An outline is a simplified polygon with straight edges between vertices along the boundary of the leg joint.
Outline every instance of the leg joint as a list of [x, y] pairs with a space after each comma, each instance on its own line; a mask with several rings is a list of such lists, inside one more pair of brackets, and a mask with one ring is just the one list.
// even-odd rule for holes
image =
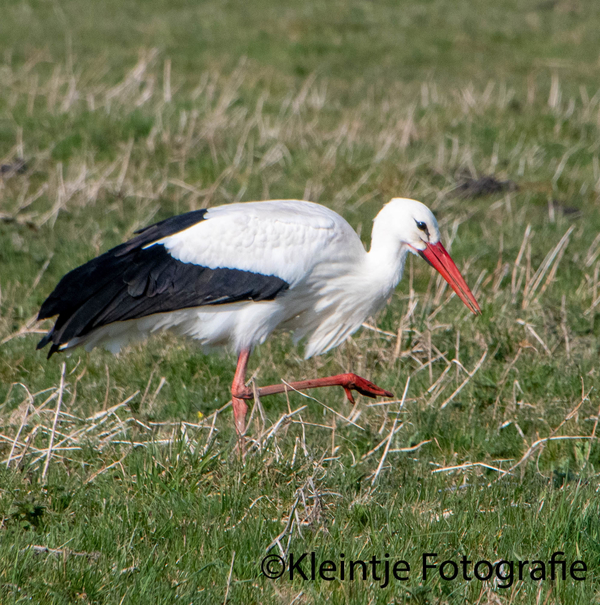
[[234, 384], [231, 389], [231, 393], [234, 398], [248, 400], [253, 399], [254, 397], [253, 391], [247, 387]]

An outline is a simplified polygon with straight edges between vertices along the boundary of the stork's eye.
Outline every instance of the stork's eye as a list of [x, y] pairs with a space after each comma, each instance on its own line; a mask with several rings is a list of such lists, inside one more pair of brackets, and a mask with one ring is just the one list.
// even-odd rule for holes
[[422, 231], [425, 232], [427, 232], [427, 226], [425, 222], [417, 221], [416, 222], [417, 228]]

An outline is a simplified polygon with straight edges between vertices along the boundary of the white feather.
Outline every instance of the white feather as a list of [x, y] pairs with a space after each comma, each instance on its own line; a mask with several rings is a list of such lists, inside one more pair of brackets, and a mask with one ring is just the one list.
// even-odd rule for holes
[[196, 264], [210, 268], [229, 268], [276, 276], [293, 286], [306, 277], [320, 262], [335, 261], [337, 256], [365, 253], [362, 244], [352, 228], [341, 216], [321, 205], [297, 200], [276, 200], [272, 201], [227, 205], [209, 209], [204, 220], [183, 231], [159, 240], [156, 244], [163, 244], [173, 257], [183, 262]]

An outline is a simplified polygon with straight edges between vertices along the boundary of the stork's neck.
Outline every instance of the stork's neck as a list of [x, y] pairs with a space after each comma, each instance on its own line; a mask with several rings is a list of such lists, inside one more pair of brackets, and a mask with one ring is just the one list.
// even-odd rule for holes
[[385, 300], [401, 280], [406, 257], [409, 250], [407, 245], [402, 242], [382, 217], [378, 216], [374, 221], [370, 251], [366, 254], [365, 267], [369, 279], [374, 289], [378, 290]]

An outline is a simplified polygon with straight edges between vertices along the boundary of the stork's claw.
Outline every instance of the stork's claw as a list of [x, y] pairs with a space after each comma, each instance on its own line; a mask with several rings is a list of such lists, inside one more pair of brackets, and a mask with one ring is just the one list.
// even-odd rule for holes
[[351, 389], [345, 386], [343, 386], [346, 396], [350, 403], [355, 404], [355, 402]]

